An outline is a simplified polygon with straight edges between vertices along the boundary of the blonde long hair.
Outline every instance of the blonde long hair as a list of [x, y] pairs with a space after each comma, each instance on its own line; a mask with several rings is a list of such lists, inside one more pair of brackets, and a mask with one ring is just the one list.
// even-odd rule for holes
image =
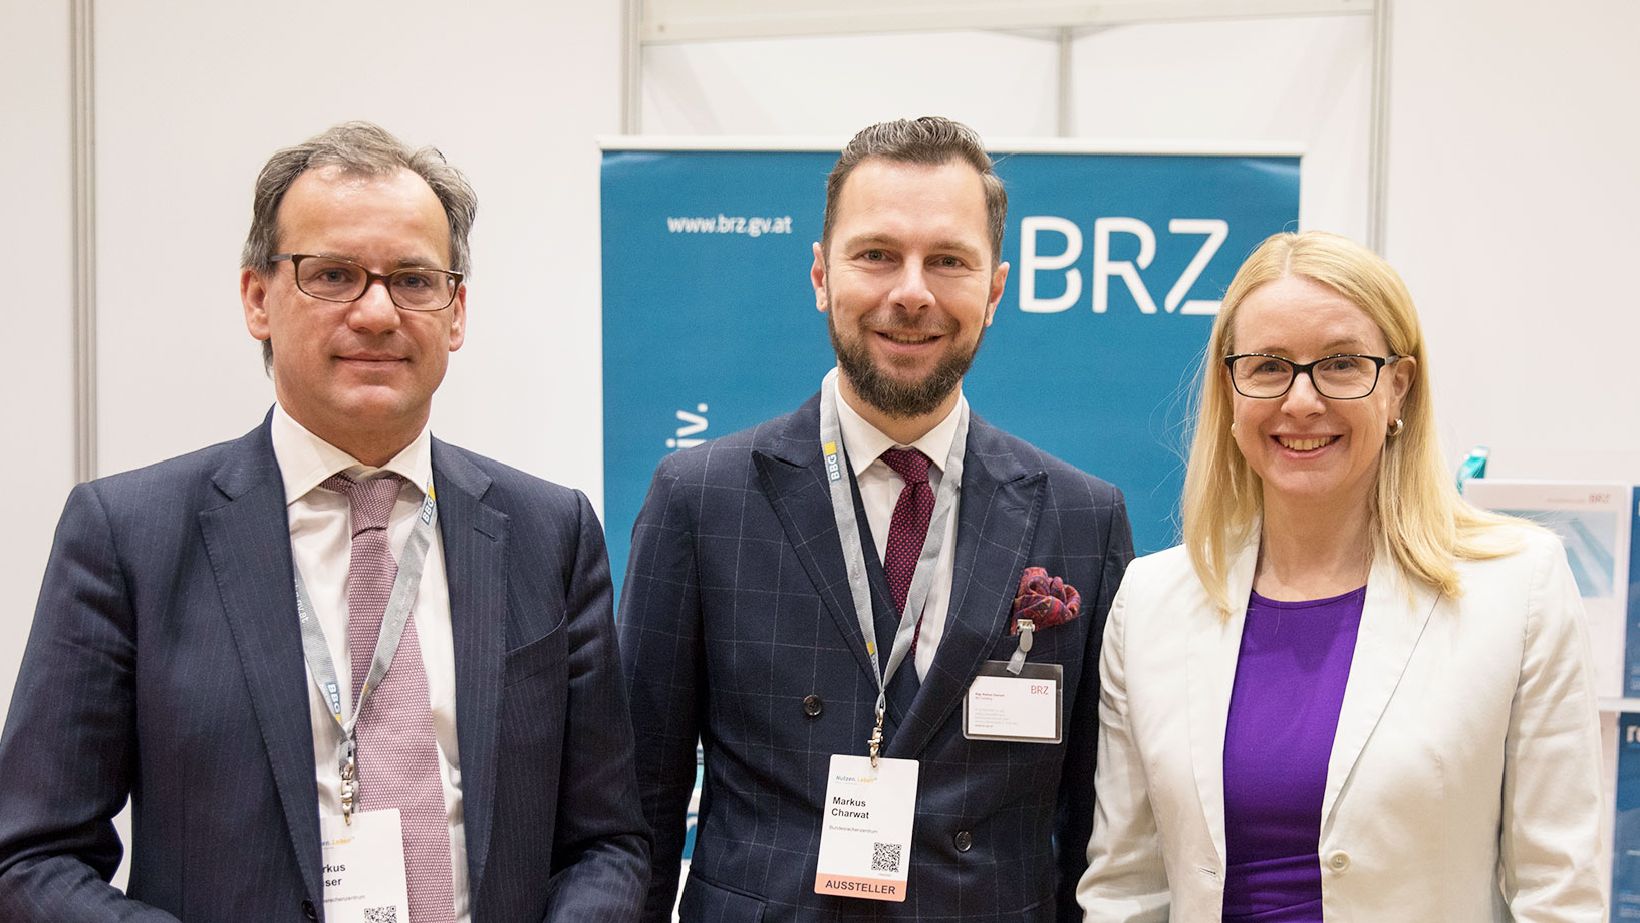
[[1233, 416], [1231, 391], [1221, 359], [1234, 353], [1233, 330], [1239, 306], [1258, 286], [1291, 275], [1330, 287], [1360, 308], [1384, 334], [1391, 354], [1414, 357], [1412, 381], [1402, 408], [1403, 430], [1386, 440], [1380, 456], [1371, 514], [1374, 547], [1387, 550], [1406, 574], [1446, 595], [1461, 593], [1456, 561], [1499, 557], [1517, 548], [1517, 537], [1497, 527], [1519, 521], [1479, 510], [1460, 499], [1440, 451], [1429, 389], [1429, 368], [1422, 331], [1410, 295], [1398, 274], [1380, 256], [1340, 235], [1314, 231], [1276, 234], [1265, 240], [1242, 265], [1227, 290], [1211, 333], [1202, 369], [1196, 428], [1188, 460], [1181, 511], [1183, 537], [1196, 572], [1212, 600], [1226, 613], [1231, 609], [1227, 586], [1231, 557], [1255, 537], [1263, 510], [1262, 484], [1238, 448], [1230, 428]]

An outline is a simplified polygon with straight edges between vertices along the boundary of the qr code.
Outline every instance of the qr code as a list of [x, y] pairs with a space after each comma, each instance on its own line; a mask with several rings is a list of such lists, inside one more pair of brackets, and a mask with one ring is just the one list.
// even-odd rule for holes
[[873, 854], [871, 862], [871, 871], [888, 872], [897, 872], [900, 864], [902, 844], [891, 844], [878, 842], [873, 844]]
[[383, 906], [374, 908], [364, 908], [364, 918], [367, 923], [399, 923], [395, 906]]

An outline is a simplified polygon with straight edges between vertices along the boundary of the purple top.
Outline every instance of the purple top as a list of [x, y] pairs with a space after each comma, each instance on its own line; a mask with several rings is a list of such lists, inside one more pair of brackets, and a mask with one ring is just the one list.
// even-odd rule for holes
[[1319, 839], [1327, 770], [1365, 598], [1365, 587], [1340, 596], [1302, 602], [1282, 602], [1251, 594], [1227, 720], [1223, 764], [1227, 862], [1222, 919], [1228, 923], [1322, 923]]

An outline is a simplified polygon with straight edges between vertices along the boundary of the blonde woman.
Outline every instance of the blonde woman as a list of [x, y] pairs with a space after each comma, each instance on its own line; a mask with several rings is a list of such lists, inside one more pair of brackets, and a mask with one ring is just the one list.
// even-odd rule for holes
[[1133, 562], [1110, 611], [1105, 635], [1095, 825], [1078, 897], [1089, 921], [1369, 921], [1604, 920], [1600, 879], [1601, 750], [1580, 600], [1559, 541], [1536, 527], [1476, 510], [1457, 497], [1438, 449], [1423, 337], [1410, 297], [1395, 271], [1370, 251], [1334, 234], [1274, 235], [1254, 252], [1232, 281], [1211, 334], [1183, 500], [1184, 545]]

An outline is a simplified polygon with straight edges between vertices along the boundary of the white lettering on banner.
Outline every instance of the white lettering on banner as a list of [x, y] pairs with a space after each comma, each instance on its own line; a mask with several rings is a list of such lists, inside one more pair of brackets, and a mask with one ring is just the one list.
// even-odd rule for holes
[[[1074, 265], [1082, 256], [1083, 236], [1079, 225], [1059, 216], [1033, 215], [1021, 219], [1019, 310], [1028, 313], [1058, 313], [1073, 307], [1082, 294], [1082, 271]], [[1119, 279], [1126, 287], [1142, 314], [1158, 314], [1155, 301], [1139, 273], [1153, 263], [1157, 248], [1156, 234], [1146, 222], [1132, 217], [1113, 216], [1094, 219], [1094, 249], [1092, 263], [1092, 308], [1095, 314], [1108, 312], [1111, 279]], [[1163, 312], [1190, 315], [1215, 315], [1219, 309], [1219, 300], [1185, 298], [1228, 237], [1228, 222], [1217, 218], [1175, 218], [1168, 221], [1168, 232], [1173, 236], [1200, 235], [1205, 239], [1163, 297]], [[1112, 260], [1111, 237], [1118, 234], [1130, 235], [1138, 239], [1139, 251], [1133, 260]], [[1059, 296], [1037, 296], [1037, 272], [1063, 272], [1064, 290]], [[1039, 238], [1045, 232], [1064, 237], [1064, 249], [1046, 255], [1039, 251]]]
[[665, 221], [669, 233], [703, 234], [730, 234], [757, 238], [765, 234], [786, 235], [793, 233], [793, 216], [733, 216], [720, 213], [716, 216], [666, 216]]
[[1630, 744], [1640, 743], [1640, 725], [1630, 725], [1625, 728], [1625, 743]]
[[[1155, 236], [1149, 225], [1139, 219], [1123, 217], [1096, 218], [1094, 225], [1093, 288], [1093, 313], [1106, 313], [1108, 306], [1109, 284], [1111, 277], [1117, 276], [1123, 279], [1142, 313], [1153, 314], [1158, 310], [1138, 272], [1148, 267], [1154, 258], [1156, 246]], [[1113, 261], [1110, 257], [1110, 237], [1117, 232], [1138, 237], [1141, 250], [1134, 261]]]
[[696, 404], [698, 414], [680, 409], [675, 412], [676, 420], [684, 424], [676, 428], [675, 437], [665, 439], [665, 446], [670, 449], [680, 449], [693, 447], [704, 443], [708, 439], [699, 435], [708, 428], [709, 422], [705, 415], [710, 407], [705, 403]]
[[[1022, 270], [1019, 299], [1020, 310], [1030, 313], [1052, 313], [1065, 310], [1073, 306], [1080, 297], [1082, 285], [1081, 270], [1071, 267], [1081, 254], [1083, 243], [1081, 230], [1074, 222], [1058, 216], [1027, 216], [1021, 221], [1020, 256]], [[1035, 293], [1035, 283], [1037, 271], [1065, 270], [1065, 291], [1060, 297], [1038, 298]], [[1051, 256], [1040, 256], [1037, 249], [1038, 234], [1043, 231], [1055, 232], [1066, 238], [1065, 249], [1059, 254]]]
[[1206, 235], [1205, 240], [1165, 297], [1163, 309], [1170, 313], [1183, 306], [1180, 313], [1188, 315], [1212, 315], [1217, 313], [1220, 302], [1216, 300], [1194, 300], [1184, 301], [1184, 297], [1199, 277], [1228, 235], [1228, 222], [1218, 219], [1172, 219], [1169, 223], [1169, 232], [1174, 235], [1197, 234]]

